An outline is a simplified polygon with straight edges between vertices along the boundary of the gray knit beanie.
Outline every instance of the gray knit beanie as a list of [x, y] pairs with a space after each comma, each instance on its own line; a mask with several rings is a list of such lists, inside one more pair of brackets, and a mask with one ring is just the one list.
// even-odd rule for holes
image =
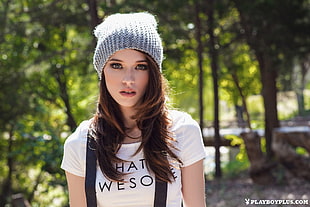
[[135, 49], [146, 53], [152, 57], [157, 64], [161, 71], [161, 66], [163, 58], [163, 50], [162, 46], [161, 39], [157, 31], [157, 22], [152, 14], [144, 12], [140, 12], [142, 13], [114, 14], [109, 16], [100, 24], [95, 28], [94, 33], [98, 40], [93, 59], [94, 66], [97, 71], [100, 79], [103, 68], [110, 57], [112, 55], [116, 52], [123, 49]]

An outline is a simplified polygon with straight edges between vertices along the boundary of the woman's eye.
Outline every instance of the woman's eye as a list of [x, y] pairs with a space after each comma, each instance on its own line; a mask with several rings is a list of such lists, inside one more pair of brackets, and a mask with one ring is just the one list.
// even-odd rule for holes
[[111, 68], [116, 69], [122, 69], [122, 65], [119, 63], [112, 63], [110, 64]]
[[148, 68], [149, 67], [145, 64], [138, 64], [136, 67], [137, 70], [147, 70]]

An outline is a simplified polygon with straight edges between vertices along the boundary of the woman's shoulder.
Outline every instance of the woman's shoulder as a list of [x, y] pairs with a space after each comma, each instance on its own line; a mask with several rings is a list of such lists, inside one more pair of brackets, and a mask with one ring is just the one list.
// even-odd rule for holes
[[177, 111], [173, 110], [174, 111], [170, 111], [170, 116], [172, 120], [172, 125], [171, 130], [172, 134], [176, 141], [177, 153], [179, 157], [182, 162], [182, 167], [189, 166], [205, 157], [205, 153], [204, 148], [202, 136], [199, 124], [190, 115], [186, 113], [181, 111]]
[[174, 122], [180, 122], [185, 123], [194, 121], [190, 114], [187, 113], [179, 110], [169, 110], [169, 115], [170, 119]]
[[88, 129], [91, 123], [91, 120], [88, 120], [81, 122], [74, 132], [67, 138], [64, 144], [64, 153], [61, 168], [75, 175], [83, 177], [85, 176], [86, 151], [87, 137], [87, 135]]
[[91, 122], [91, 118], [90, 120], [86, 120], [82, 121], [71, 135], [66, 139], [65, 144], [66, 145], [71, 144], [75, 145], [76, 144], [81, 144], [86, 143], [88, 130], [92, 121]]
[[169, 118], [171, 119], [172, 123], [172, 128], [174, 129], [188, 127], [199, 127], [198, 123], [187, 113], [182, 111], [176, 110], [169, 110]]

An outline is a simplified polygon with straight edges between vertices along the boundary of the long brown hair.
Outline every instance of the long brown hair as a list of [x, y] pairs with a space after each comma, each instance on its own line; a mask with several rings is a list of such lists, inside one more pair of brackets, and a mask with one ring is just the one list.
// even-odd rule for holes
[[[168, 129], [171, 123], [168, 117], [168, 111], [166, 103], [166, 93], [167, 87], [166, 80], [160, 72], [159, 68], [152, 58], [146, 54], [149, 70], [149, 80], [146, 91], [142, 99], [142, 103], [136, 107], [137, 113], [132, 118], [136, 120], [137, 125], [141, 132], [142, 139], [141, 144], [136, 153], [143, 150], [148, 169], [154, 172], [157, 178], [163, 181], [172, 182], [173, 178], [173, 174], [171, 171], [172, 166], [167, 159], [171, 159], [181, 163], [181, 162], [173, 150], [177, 150], [174, 145], [175, 140], [172, 137]], [[102, 71], [100, 86], [100, 92], [97, 110], [92, 126], [96, 144], [96, 153], [99, 165], [102, 171], [110, 180], [117, 181], [121, 181], [124, 173], [117, 171], [114, 164], [124, 161], [117, 157], [116, 155], [126, 135], [126, 128], [123, 121], [123, 115], [117, 102], [111, 96], [107, 89], [104, 76]]]

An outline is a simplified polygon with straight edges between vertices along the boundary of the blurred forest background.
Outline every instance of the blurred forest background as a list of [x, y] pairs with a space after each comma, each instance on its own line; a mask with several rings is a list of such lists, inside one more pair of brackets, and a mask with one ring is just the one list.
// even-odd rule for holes
[[[263, 150], [267, 157], [272, 158], [272, 130], [280, 126], [282, 121], [291, 120], [297, 117], [309, 117], [310, 109], [310, 0], [254, 0], [250, 1], [234, 0], [88, 0], [0, 0], [0, 171], [0, 206], [10, 206], [12, 195], [22, 193], [32, 206], [68, 206], [68, 198], [64, 173], [60, 168], [64, 141], [82, 120], [90, 118], [95, 111], [98, 91], [98, 78], [92, 64], [92, 57], [95, 45], [95, 40], [92, 32], [95, 26], [100, 23], [105, 16], [117, 12], [127, 12], [148, 11], [156, 15], [159, 22], [159, 30], [163, 41], [165, 57], [163, 65], [163, 73], [170, 83], [171, 91], [171, 105], [189, 113], [200, 123], [202, 129], [215, 129], [211, 145], [215, 146], [216, 162], [215, 177], [225, 176], [226, 171], [222, 174], [219, 163], [220, 129], [227, 127], [245, 127], [249, 129], [264, 129], [264, 139]], [[247, 156], [239, 156], [239, 161], [249, 166]]]

